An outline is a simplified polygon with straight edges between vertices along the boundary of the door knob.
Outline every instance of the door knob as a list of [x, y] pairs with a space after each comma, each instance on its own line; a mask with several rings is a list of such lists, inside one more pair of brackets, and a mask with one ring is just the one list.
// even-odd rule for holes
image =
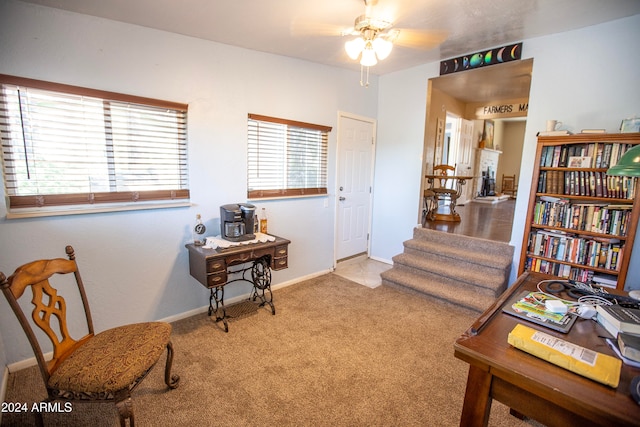
[[339, 201], [343, 201], [347, 199], [344, 197], [339, 197]]

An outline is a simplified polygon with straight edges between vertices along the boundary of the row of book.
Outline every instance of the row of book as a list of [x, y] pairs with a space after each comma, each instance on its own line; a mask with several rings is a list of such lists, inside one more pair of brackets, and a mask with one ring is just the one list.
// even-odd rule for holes
[[582, 171], [545, 170], [540, 172], [538, 181], [537, 192], [542, 193], [595, 197], [626, 199], [632, 200], [635, 196], [637, 177], [612, 176], [606, 175], [606, 172], [598, 171]]
[[567, 199], [561, 199], [542, 197], [534, 205], [533, 224], [581, 231], [599, 233], [617, 236], [626, 236], [631, 219], [632, 205], [619, 205], [588, 203], [573, 203]]
[[610, 239], [604, 241], [567, 234], [562, 234], [544, 230], [530, 232], [528, 246], [528, 254], [584, 266], [615, 271], [619, 270], [624, 249], [624, 245], [618, 239]]
[[540, 166], [545, 167], [574, 167], [597, 168], [607, 168], [615, 165], [623, 154], [633, 146], [632, 144], [618, 143], [595, 143], [548, 146], [543, 147], [540, 160]]
[[640, 362], [640, 309], [627, 307], [616, 304], [612, 305], [600, 305], [596, 307], [596, 321], [602, 326], [616, 339], [619, 350], [622, 355], [636, 362]]
[[591, 283], [594, 274], [593, 270], [590, 270], [547, 260], [534, 257], [527, 257], [525, 265], [525, 270], [529, 271], [538, 272], [585, 283]]

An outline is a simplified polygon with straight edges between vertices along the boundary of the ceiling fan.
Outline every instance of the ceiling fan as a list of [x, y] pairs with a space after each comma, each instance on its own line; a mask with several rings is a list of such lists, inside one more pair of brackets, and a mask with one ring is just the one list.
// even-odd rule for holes
[[[302, 32], [319, 34], [338, 35], [345, 37], [355, 37], [345, 41], [345, 51], [351, 59], [358, 60], [361, 66], [361, 85], [368, 86], [369, 67], [376, 65], [378, 61], [387, 58], [395, 45], [416, 49], [428, 50], [436, 47], [445, 41], [447, 37], [447, 32], [438, 30], [419, 30], [394, 28], [394, 17], [387, 16], [375, 8], [379, 0], [363, 0], [365, 5], [365, 13], [355, 18], [354, 24], [351, 28], [338, 27], [330, 24], [312, 25], [304, 25], [304, 28], [298, 27]], [[363, 79], [365, 67], [366, 69], [366, 83]]]

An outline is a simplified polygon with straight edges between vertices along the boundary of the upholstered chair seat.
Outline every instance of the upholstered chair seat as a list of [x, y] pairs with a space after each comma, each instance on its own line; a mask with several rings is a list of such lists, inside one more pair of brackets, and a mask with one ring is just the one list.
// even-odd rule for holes
[[121, 326], [101, 332], [75, 350], [70, 356], [60, 363], [49, 379], [48, 387], [60, 392], [61, 397], [68, 392], [75, 393], [104, 393], [111, 396], [116, 392], [130, 386], [138, 381], [141, 372], [146, 372], [151, 369], [163, 353], [169, 342], [171, 331], [171, 325], [163, 322], [148, 322]]

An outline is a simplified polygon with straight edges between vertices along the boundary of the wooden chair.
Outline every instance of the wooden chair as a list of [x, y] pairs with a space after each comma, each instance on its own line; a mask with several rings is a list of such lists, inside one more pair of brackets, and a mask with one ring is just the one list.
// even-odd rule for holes
[[[457, 200], [460, 196], [461, 188], [461, 183], [451, 175], [455, 175], [455, 166], [446, 165], [437, 165], [433, 167], [433, 175], [428, 178], [429, 187], [425, 192], [425, 197], [428, 190], [433, 199], [430, 203], [430, 209], [427, 214], [427, 219], [434, 221], [460, 221], [460, 216], [456, 213], [455, 208]], [[441, 204], [448, 206], [449, 213], [439, 213], [438, 210]]]
[[504, 194], [510, 195], [514, 199], [517, 195], [517, 191], [516, 174], [508, 176], [503, 174], [502, 178], [501, 191]]
[[[48, 394], [46, 402], [58, 400], [86, 402], [91, 401], [114, 401], [119, 414], [120, 426], [126, 426], [126, 420], [134, 427], [134, 419], [131, 392], [145, 377], [166, 349], [165, 382], [171, 390], [178, 386], [179, 376], [171, 374], [173, 348], [170, 339], [171, 325], [163, 322], [140, 323], [121, 326], [95, 334], [87, 298], [72, 247], [67, 245], [66, 250], [69, 260], [61, 258], [35, 261], [21, 266], [8, 278], [0, 271], [0, 287], [24, 330], [35, 354]], [[54, 276], [60, 281], [58, 289], [73, 282], [73, 273], [82, 305], [78, 302], [78, 317], [84, 311], [87, 334], [77, 340], [72, 337], [67, 326], [67, 308], [65, 300], [49, 282]], [[37, 325], [47, 336], [53, 346], [53, 358], [47, 362], [32, 324]], [[32, 322], [28, 320], [19, 303], [27, 288], [31, 288], [34, 308], [31, 314]], [[38, 423], [42, 425], [42, 414], [36, 414]], [[75, 292], [76, 286], [72, 286], [71, 291]], [[60, 275], [71, 278], [71, 282]]]

